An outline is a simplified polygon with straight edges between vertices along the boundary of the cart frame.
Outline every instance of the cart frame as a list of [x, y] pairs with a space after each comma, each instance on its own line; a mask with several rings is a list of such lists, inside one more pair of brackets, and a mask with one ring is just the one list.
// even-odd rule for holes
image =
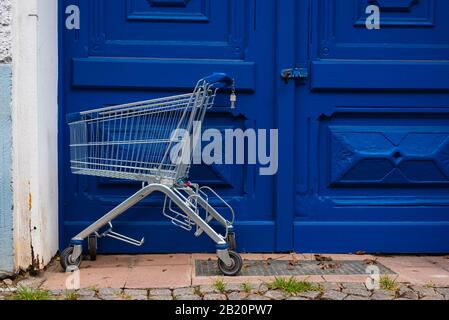
[[[137, 246], [143, 246], [145, 239], [137, 240], [118, 233], [114, 231], [112, 222], [142, 200], [154, 193], [162, 193], [165, 197], [163, 213], [174, 225], [188, 231], [196, 227], [195, 237], [199, 237], [204, 233], [215, 242], [219, 268], [223, 274], [233, 276], [239, 273], [243, 264], [240, 255], [235, 252], [236, 246], [234, 227], [235, 214], [231, 206], [211, 188], [187, 182], [193, 155], [194, 140], [173, 139], [173, 130], [184, 130], [192, 137], [198, 123], [202, 123], [208, 109], [213, 108], [217, 90], [233, 86], [233, 80], [224, 73], [215, 73], [198, 81], [193, 93], [92, 110], [69, 115], [68, 120], [71, 131], [71, 166], [73, 174], [142, 181], [142, 188], [74, 237], [67, 248], [61, 254], [61, 264], [64, 269], [80, 266], [82, 259], [83, 243], [85, 239], [89, 239], [88, 246], [91, 259], [95, 259], [98, 238], [108, 237]], [[209, 196], [214, 197], [228, 209], [232, 218], [229, 220], [222, 216], [209, 202]], [[170, 155], [179, 143], [179, 159], [174, 163]], [[225, 230], [224, 234], [219, 233], [210, 224], [214, 220]], [[128, 129], [128, 122], [132, 123], [132, 129]], [[185, 154], [191, 158], [185, 161]], [[106, 231], [99, 232], [106, 227]]]

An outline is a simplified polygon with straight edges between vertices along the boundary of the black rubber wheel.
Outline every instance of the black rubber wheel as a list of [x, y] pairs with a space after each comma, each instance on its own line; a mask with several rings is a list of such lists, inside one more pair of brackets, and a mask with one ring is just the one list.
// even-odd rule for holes
[[90, 261], [96, 261], [97, 257], [97, 236], [95, 235], [91, 235], [88, 239], [88, 249], [89, 253]]
[[72, 266], [77, 267], [79, 268], [81, 264], [82, 259], [81, 256], [74, 262], [71, 261], [71, 258], [74, 248], [71, 246], [62, 251], [60, 255], [60, 261], [61, 267], [65, 270], [63, 271], [67, 270], [68, 267]]
[[223, 275], [228, 276], [234, 276], [238, 275], [241, 270], [243, 265], [243, 261], [240, 255], [234, 251], [229, 251], [230, 258], [231, 258], [233, 262], [231, 266], [226, 266], [226, 264], [219, 259], [218, 262], [218, 266]]
[[237, 247], [236, 240], [236, 236], [234, 232], [229, 232], [228, 237], [228, 241], [229, 249], [232, 251], [236, 251]]

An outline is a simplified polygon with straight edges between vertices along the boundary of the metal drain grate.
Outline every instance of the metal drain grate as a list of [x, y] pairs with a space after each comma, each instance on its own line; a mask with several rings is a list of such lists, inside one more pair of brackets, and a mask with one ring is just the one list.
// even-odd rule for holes
[[[366, 275], [368, 265], [362, 261], [333, 261], [329, 262], [307, 261], [299, 261], [295, 263], [291, 261], [280, 260], [260, 261], [252, 261], [244, 261], [244, 265], [241, 272], [240, 276], [299, 276], [303, 275], [307, 276], [316, 275]], [[196, 276], [217, 276], [221, 275], [218, 269], [216, 261], [195, 260], [195, 264]], [[396, 274], [383, 265], [376, 263], [376, 265], [379, 269], [381, 274]]]

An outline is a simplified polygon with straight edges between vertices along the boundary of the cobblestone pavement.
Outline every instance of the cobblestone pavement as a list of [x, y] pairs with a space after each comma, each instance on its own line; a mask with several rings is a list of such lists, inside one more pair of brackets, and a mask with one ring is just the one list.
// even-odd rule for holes
[[[290, 294], [281, 290], [268, 290], [266, 283], [256, 285], [226, 284], [224, 288], [212, 285], [207, 285], [173, 289], [112, 289], [108, 288], [96, 289], [83, 289], [71, 292], [60, 290], [49, 291], [46, 299], [65, 300], [190, 300], [228, 300], [232, 301], [239, 300], [449, 300], [449, 288], [445, 287], [421, 286], [406, 284], [398, 284], [394, 290], [368, 290], [363, 283], [326, 283], [320, 284], [316, 291], [309, 291]], [[17, 289], [0, 282], [0, 300], [7, 299], [14, 299], [14, 293]], [[35, 287], [39, 287], [38, 282], [31, 283]]]

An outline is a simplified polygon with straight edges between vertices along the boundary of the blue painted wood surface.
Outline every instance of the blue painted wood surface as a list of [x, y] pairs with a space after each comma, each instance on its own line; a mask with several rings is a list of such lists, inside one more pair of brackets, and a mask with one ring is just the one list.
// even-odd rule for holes
[[[239, 96], [236, 112], [230, 112], [228, 96], [221, 96], [206, 121], [206, 127], [279, 129], [279, 173], [273, 177], [260, 177], [256, 166], [197, 166], [192, 172], [192, 179], [216, 188], [236, 208], [239, 251], [266, 252], [296, 250], [306, 252], [449, 252], [449, 71], [449, 21], [445, 16], [449, 9], [447, 0], [350, 0], [283, 0], [188, 0], [184, 1], [140, 0], [79, 0], [82, 16], [81, 31], [61, 29], [61, 166], [60, 170], [61, 210], [61, 246], [65, 245], [70, 237], [135, 191], [140, 185], [126, 182], [73, 176], [69, 171], [68, 131], [63, 115], [92, 108], [186, 92], [198, 78], [213, 72], [225, 72], [235, 77]], [[146, 236], [148, 243], [139, 250], [108, 240], [100, 243], [100, 252], [185, 252], [214, 250], [208, 238], [195, 239], [189, 234], [177, 230], [161, 217], [161, 198], [154, 197], [147, 200], [120, 219], [117, 229], [136, 237]], [[279, 75], [281, 70], [294, 67], [309, 68], [309, 79], [285, 84]], [[367, 5], [378, 5], [381, 10], [381, 30], [365, 29]], [[62, 7], [72, 3], [60, 0]]]

